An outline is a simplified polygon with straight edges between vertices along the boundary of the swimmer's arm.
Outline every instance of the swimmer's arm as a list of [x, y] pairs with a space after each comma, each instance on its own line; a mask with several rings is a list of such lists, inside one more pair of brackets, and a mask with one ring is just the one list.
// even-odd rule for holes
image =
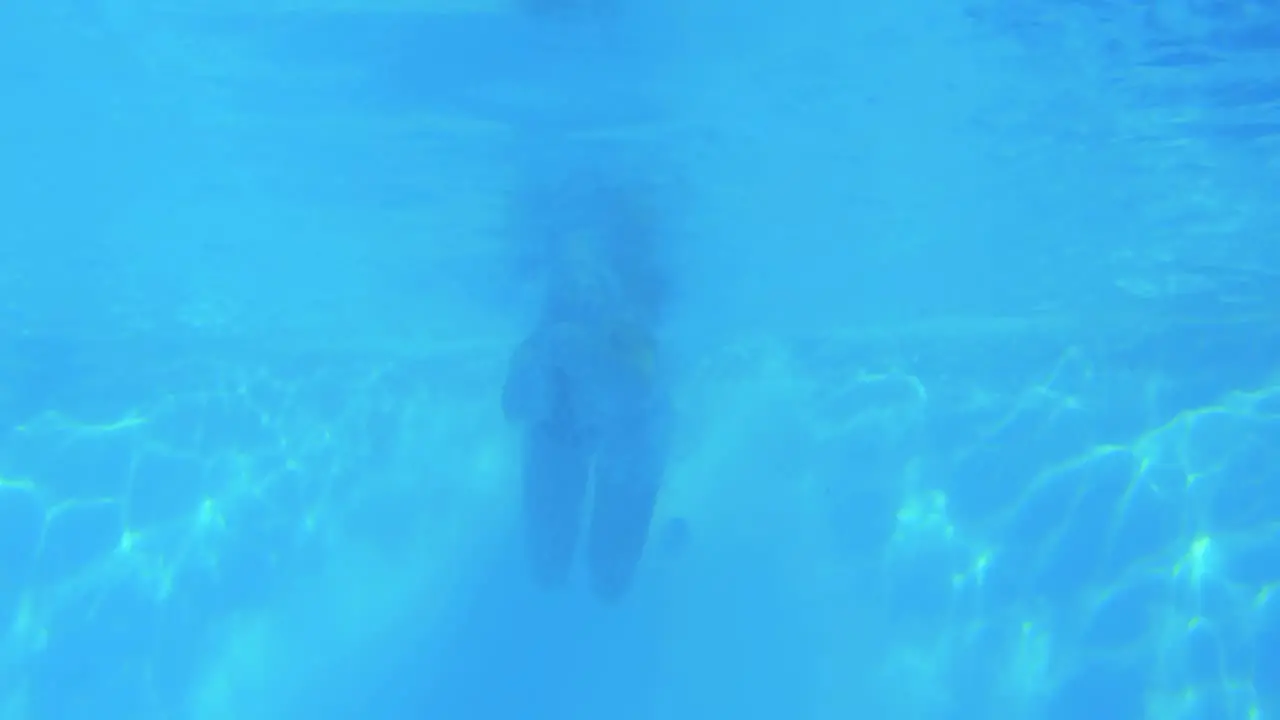
[[534, 422], [545, 418], [550, 412], [552, 388], [544, 351], [537, 335], [527, 339], [518, 346], [510, 358], [502, 396], [502, 405], [505, 418], [510, 422], [519, 423]]

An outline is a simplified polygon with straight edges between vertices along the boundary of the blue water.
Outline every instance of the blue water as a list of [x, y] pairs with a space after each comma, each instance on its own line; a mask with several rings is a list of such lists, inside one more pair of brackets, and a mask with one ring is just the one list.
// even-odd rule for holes
[[[784, 718], [1265, 720], [1280, 713], [1280, 202], [1280, 11], [1268, 3], [790, 2], [621, 3], [608, 14], [539, 16], [504, 2], [275, 4], [50, 0], [0, 8], [0, 720], [295, 718], [587, 719]], [[635, 342], [604, 379], [643, 366], [643, 391], [577, 390], [575, 411], [609, 417], [631, 395], [660, 394], [666, 446], [632, 461], [664, 468], [644, 554], [621, 600], [598, 598], [583, 559], [556, 588], [532, 579], [522, 492], [524, 428], [502, 413], [512, 352], [547, 319], [635, 331], [586, 333], [603, 367], [620, 336]]]

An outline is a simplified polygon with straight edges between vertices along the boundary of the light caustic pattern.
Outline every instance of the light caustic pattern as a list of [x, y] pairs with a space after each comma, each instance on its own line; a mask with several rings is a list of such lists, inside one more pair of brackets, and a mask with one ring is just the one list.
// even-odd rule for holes
[[[1280, 582], [1280, 391], [1268, 383], [1270, 369], [1161, 368], [1153, 359], [1006, 338], [1000, 342], [923, 341], [908, 350], [854, 342], [766, 343], [712, 351], [678, 389], [681, 423], [664, 510], [686, 515], [706, 552], [792, 540], [769, 584], [793, 583], [791, 618], [803, 618], [826, 646], [797, 646], [785, 663], [813, 671], [801, 717], [838, 718], [873, 711], [887, 717], [1259, 719], [1280, 713], [1272, 678], [1280, 677], [1280, 614], [1274, 592]], [[402, 617], [435, 602], [442, 618], [465, 602], [468, 574], [511, 523], [515, 453], [495, 405], [505, 353], [496, 346], [414, 362], [266, 360], [233, 355], [149, 364], [139, 354], [113, 372], [98, 368], [13, 423], [0, 458], [0, 718], [85, 717], [108, 705], [129, 717], [276, 717], [329, 654], [349, 655]], [[701, 693], [726, 666], [704, 616], [688, 613], [665, 654]], [[674, 627], [699, 596], [696, 577], [671, 575], [680, 586], [664, 616]], [[720, 616], [718, 595], [704, 606]]]
[[[829, 344], [785, 355], [792, 384], [805, 398], [813, 445], [791, 472], [823, 476], [835, 531], [853, 532], [844, 565], [850, 583], [882, 591], [885, 637], [875, 672], [901, 693], [880, 702], [901, 717], [999, 717], [1234, 718], [1254, 720], [1280, 714], [1275, 678], [1280, 677], [1280, 496], [1280, 386], [1268, 384], [1268, 369], [1230, 367], [1241, 359], [1224, 356], [1192, 376], [1173, 377], [1128, 358], [1109, 367], [1080, 348], [1044, 350], [1038, 375], [998, 354], [986, 354], [988, 368], [965, 375], [958, 363], [929, 361], [929, 351], [912, 353], [913, 362], [867, 362], [868, 353], [839, 353]], [[852, 361], [881, 370], [854, 374], [840, 367]], [[870, 547], [879, 562], [859, 562]], [[943, 351], [957, 361], [965, 350]]]
[[[353, 652], [365, 634], [378, 632], [377, 622], [445, 598], [460, 578], [440, 557], [475, 551], [477, 516], [499, 517], [497, 481], [510, 475], [494, 446], [488, 398], [457, 390], [494, 385], [484, 364], [449, 361], [392, 364], [290, 361], [276, 364], [161, 358], [155, 366], [138, 354], [138, 378], [96, 367], [64, 382], [66, 406], [35, 411], [5, 433], [0, 472], [0, 718], [99, 717], [97, 708], [109, 708], [114, 717], [267, 717], [320, 652]], [[328, 639], [308, 649], [304, 640], [318, 634]], [[279, 613], [291, 595], [299, 602]], [[421, 523], [427, 507], [434, 522]], [[449, 407], [447, 418], [432, 409]]]

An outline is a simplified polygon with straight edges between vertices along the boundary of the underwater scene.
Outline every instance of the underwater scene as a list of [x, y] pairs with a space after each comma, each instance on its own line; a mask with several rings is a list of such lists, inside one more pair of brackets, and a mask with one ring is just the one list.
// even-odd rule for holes
[[0, 720], [512, 719], [1265, 720], [1280, 715], [1280, 4], [1259, 0], [770, 2], [616, 0], [14, 0], [0, 12]]

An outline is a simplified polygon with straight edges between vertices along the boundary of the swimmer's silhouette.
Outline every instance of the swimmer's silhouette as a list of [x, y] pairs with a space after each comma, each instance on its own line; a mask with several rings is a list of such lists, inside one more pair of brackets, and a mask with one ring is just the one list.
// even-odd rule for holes
[[549, 287], [540, 322], [512, 354], [503, 394], [504, 414], [523, 430], [523, 518], [527, 550], [535, 578], [548, 586], [566, 581], [573, 565], [580, 536], [584, 536], [587, 566], [594, 592], [603, 599], [616, 599], [626, 592], [643, 553], [665, 463], [667, 399], [655, 365], [657, 352], [653, 327], [662, 296], [646, 222], [624, 208], [629, 192], [587, 192], [574, 221], [558, 225], [571, 241], [549, 239]]
[[[533, 133], [530, 143], [540, 160], [529, 166], [518, 228], [523, 249], [539, 258], [545, 289], [540, 316], [532, 332], [513, 352], [503, 392], [504, 415], [523, 430], [523, 518], [527, 553], [535, 579], [547, 586], [567, 580], [580, 544], [584, 547], [590, 583], [597, 596], [612, 601], [628, 590], [644, 550], [665, 464], [666, 397], [657, 367], [656, 326], [664, 304], [664, 275], [658, 245], [656, 198], [635, 163], [618, 163], [618, 154], [635, 153], [605, 144], [582, 145]], [[556, 34], [564, 21], [577, 27], [608, 19], [619, 0], [519, 0], [522, 11], [546, 32]], [[621, 58], [608, 58], [609, 46], [583, 45], [593, 56], [582, 59], [599, 68]], [[584, 83], [566, 90], [590, 95], [599, 89]]]

